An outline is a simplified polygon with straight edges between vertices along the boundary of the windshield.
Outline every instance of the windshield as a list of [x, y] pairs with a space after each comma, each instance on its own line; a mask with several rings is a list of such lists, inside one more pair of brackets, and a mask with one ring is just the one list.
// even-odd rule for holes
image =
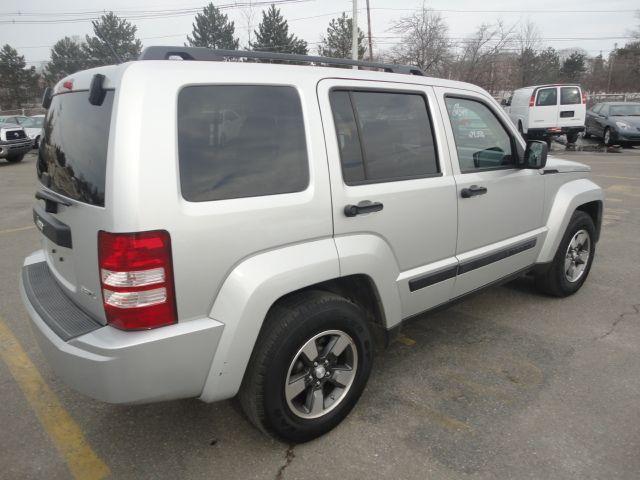
[[92, 105], [88, 100], [88, 92], [84, 91], [56, 95], [53, 99], [46, 117], [43, 129], [43, 139], [39, 150], [38, 167], [38, 175], [42, 183], [51, 189], [63, 195], [76, 200], [98, 206], [104, 206], [105, 181], [108, 143], [114, 92], [109, 89], [102, 105], [98, 106]]
[[42, 117], [31, 117], [26, 119], [21, 123], [23, 127], [30, 128], [40, 128], [43, 126], [44, 118]]
[[612, 105], [610, 107], [610, 116], [640, 116], [640, 103], [636, 104]]

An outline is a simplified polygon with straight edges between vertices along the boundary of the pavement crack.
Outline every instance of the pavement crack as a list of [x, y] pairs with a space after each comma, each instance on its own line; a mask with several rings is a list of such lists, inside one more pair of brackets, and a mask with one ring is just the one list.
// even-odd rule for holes
[[625, 317], [630, 316], [636, 316], [640, 314], [640, 304], [636, 304], [631, 307], [635, 310], [632, 312], [625, 312], [620, 314], [614, 321], [606, 332], [599, 336], [593, 340], [601, 340], [605, 338], [614, 332], [617, 326]]
[[294, 445], [289, 445], [286, 451], [285, 456], [285, 462], [279, 469], [276, 475], [275, 480], [282, 480], [284, 475], [285, 470], [286, 470], [295, 458]]

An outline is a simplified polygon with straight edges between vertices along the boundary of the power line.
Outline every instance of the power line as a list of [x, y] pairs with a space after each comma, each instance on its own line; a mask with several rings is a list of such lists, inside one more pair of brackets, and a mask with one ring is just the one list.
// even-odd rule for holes
[[[65, 13], [59, 14], [13, 13], [0, 13], [0, 17], [5, 16], [16, 16], [21, 17], [25, 16], [46, 17], [42, 19], [10, 19], [0, 20], [0, 24], [13, 24], [17, 25], [38, 24], [57, 24], [80, 23], [98, 20], [100, 16], [110, 11], [108, 9], [103, 11], [93, 11], [82, 14]], [[123, 15], [129, 20], [139, 20], [180, 17], [181, 16], [193, 15], [202, 11], [203, 7], [195, 8], [167, 9], [163, 10], [113, 11], [113, 13]], [[289, 4], [298, 4], [318, 1], [316, 0], [271, 0], [273, 1], [245, 2], [237, 2], [218, 5], [217, 8], [221, 10], [263, 6], [274, 4], [278, 5]], [[47, 19], [50, 16], [62, 16], [63, 18]], [[76, 15], [70, 18], [64, 18], [70, 15]]]

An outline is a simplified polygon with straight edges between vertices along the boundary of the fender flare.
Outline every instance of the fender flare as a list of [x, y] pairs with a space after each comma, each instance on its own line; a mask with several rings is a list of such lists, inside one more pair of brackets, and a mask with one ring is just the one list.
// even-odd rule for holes
[[234, 268], [226, 279], [215, 301], [209, 316], [225, 325], [200, 397], [206, 403], [233, 397], [239, 390], [250, 357], [264, 320], [270, 308], [277, 300], [290, 293], [312, 285], [342, 277], [357, 274], [366, 275], [371, 279], [380, 301], [385, 327], [390, 328], [401, 320], [401, 303], [396, 281], [398, 266], [390, 246], [380, 237], [368, 234], [358, 234], [324, 239], [284, 247], [255, 255], [244, 260]]
[[[582, 205], [595, 201], [603, 202], [604, 198], [603, 190], [599, 186], [589, 179], [584, 178], [571, 181], [561, 186], [558, 190], [553, 200], [553, 203], [549, 211], [546, 224], [548, 231], [545, 239], [538, 256], [537, 263], [547, 263], [552, 261], [554, 257], [571, 218], [576, 209]], [[597, 232], [600, 225], [596, 225]]]
[[338, 254], [332, 237], [288, 246], [260, 253], [245, 259], [234, 268], [227, 277], [216, 298], [209, 316], [225, 325], [200, 397], [206, 403], [233, 397], [239, 390], [248, 362], [264, 320], [271, 306], [282, 296], [305, 287], [336, 278], [340, 276]]

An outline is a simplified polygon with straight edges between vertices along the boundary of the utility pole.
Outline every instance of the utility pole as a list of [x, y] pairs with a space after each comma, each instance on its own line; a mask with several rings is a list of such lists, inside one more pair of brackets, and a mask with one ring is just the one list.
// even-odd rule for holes
[[[352, 0], [353, 4], [352, 23], [352, 60], [358, 60], [358, 34], [357, 11], [357, 0]], [[355, 66], [352, 68], [357, 69], [357, 67]]]
[[615, 58], [615, 52], [617, 49], [617, 43], [614, 44], [614, 48], [613, 55], [611, 51], [609, 54], [609, 67], [608, 78], [607, 89], [607, 93], [611, 93], [611, 85], [612, 69]]
[[371, 24], [370, 7], [369, 0], [366, 0], [367, 15], [368, 31], [369, 56], [369, 61], [373, 61], [372, 41], [371, 28]]

